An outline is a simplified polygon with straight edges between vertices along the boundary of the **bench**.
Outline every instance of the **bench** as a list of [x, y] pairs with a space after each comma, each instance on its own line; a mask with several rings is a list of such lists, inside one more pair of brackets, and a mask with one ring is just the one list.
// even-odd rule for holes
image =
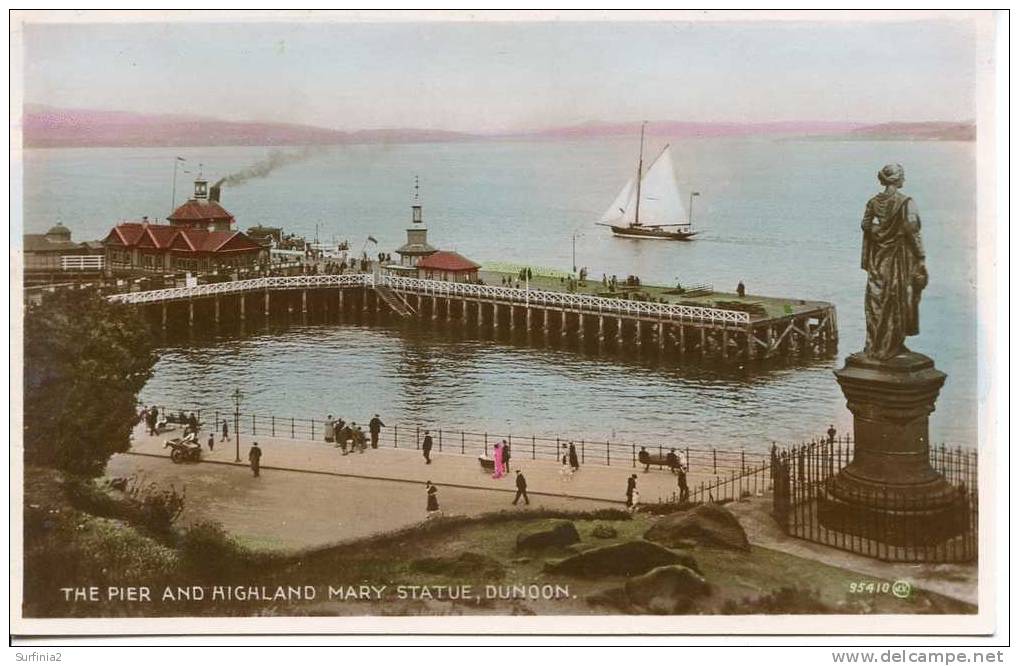
[[678, 458], [670, 464], [667, 455], [653, 455], [645, 451], [641, 451], [638, 455], [638, 461], [645, 466], [644, 472], [649, 471], [650, 466], [654, 465], [660, 468], [664, 467], [668, 467], [671, 472], [675, 472], [676, 469], [682, 466]]

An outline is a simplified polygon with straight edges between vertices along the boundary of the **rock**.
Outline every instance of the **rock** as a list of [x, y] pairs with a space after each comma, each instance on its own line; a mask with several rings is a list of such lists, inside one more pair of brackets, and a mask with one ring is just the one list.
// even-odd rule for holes
[[655, 568], [647, 573], [627, 580], [624, 586], [627, 597], [632, 605], [656, 614], [684, 614], [693, 604], [697, 597], [706, 596], [711, 593], [711, 588], [704, 578], [690, 568], [680, 565], [669, 565]]
[[511, 560], [512, 563], [517, 564], [526, 564], [531, 562], [532, 558], [528, 557], [520, 557]]
[[604, 539], [613, 538], [617, 536], [618, 534], [617, 530], [612, 526], [601, 524], [597, 524], [592, 531], [592, 536]]
[[631, 603], [624, 587], [612, 587], [587, 596], [585, 601], [592, 606], [599, 606], [623, 612], [631, 612]]
[[595, 548], [558, 561], [546, 563], [544, 570], [550, 573], [557, 573], [581, 577], [590, 577], [618, 575], [629, 576], [641, 574], [660, 566], [678, 564], [700, 571], [693, 557], [687, 554], [674, 552], [661, 546], [645, 541], [631, 541], [613, 545]]
[[745, 532], [733, 514], [726, 509], [716, 504], [701, 504], [688, 511], [668, 515], [661, 518], [652, 525], [644, 535], [645, 539], [671, 547], [681, 547], [686, 539], [693, 539], [698, 543], [718, 546], [736, 550], [749, 550], [750, 546]]
[[462, 553], [455, 557], [439, 557], [423, 558], [415, 560], [411, 563], [411, 568], [417, 571], [433, 574], [442, 574], [455, 577], [474, 576], [481, 578], [501, 579], [506, 574], [503, 566], [499, 561], [482, 554], [468, 551]]
[[574, 524], [570, 521], [563, 520], [555, 523], [551, 528], [528, 532], [522, 532], [517, 535], [516, 550], [529, 550], [545, 548], [556, 546], [563, 547], [579, 542], [580, 536]]

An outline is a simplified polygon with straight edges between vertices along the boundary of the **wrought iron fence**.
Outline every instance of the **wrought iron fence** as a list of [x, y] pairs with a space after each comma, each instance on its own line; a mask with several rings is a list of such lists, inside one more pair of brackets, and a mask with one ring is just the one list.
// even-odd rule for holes
[[806, 445], [772, 452], [769, 473], [773, 480], [773, 515], [785, 532], [799, 538], [887, 561], [932, 562], [957, 562], [973, 560], [977, 555], [978, 517], [977, 452], [942, 446], [932, 447], [929, 452], [931, 466], [945, 477], [956, 495], [950, 503], [942, 502], [935, 516], [931, 517], [932, 505], [926, 498], [895, 491], [841, 490], [837, 497], [831, 493], [832, 483], [839, 471], [852, 461], [852, 446], [839, 442], [816, 441]]
[[[421, 425], [392, 424], [381, 428], [377, 443], [379, 447], [419, 449], [426, 431], [432, 435], [434, 452], [488, 457], [496, 443], [504, 441], [509, 445], [512, 457], [559, 461], [573, 443], [580, 464], [640, 467], [639, 454], [643, 447], [655, 459], [650, 466], [660, 467], [670, 451], [674, 451], [691, 473], [715, 476], [717, 480], [705, 485], [701, 495], [708, 497], [705, 493], [728, 493], [726, 481], [747, 478], [767, 465], [767, 455], [744, 450], [694, 447], [671, 443], [632, 443], [591, 439], [584, 437], [521, 435], [502, 432], [481, 432]], [[180, 422], [193, 412], [202, 430], [221, 433], [224, 420], [230, 435], [236, 430], [246, 436], [322, 442], [332, 440], [325, 420], [195, 407], [184, 409], [174, 406], [159, 406], [161, 413], [171, 422]], [[371, 447], [371, 437], [367, 421], [357, 423], [365, 432]]]
[[771, 489], [770, 463], [766, 457], [744, 466], [731, 468], [720, 475], [716, 475], [714, 480], [708, 481], [703, 480], [683, 490], [677, 482], [677, 489], [670, 496], [656, 498], [659, 505], [670, 505], [678, 507], [688, 504], [709, 503], [724, 503], [762, 496]]

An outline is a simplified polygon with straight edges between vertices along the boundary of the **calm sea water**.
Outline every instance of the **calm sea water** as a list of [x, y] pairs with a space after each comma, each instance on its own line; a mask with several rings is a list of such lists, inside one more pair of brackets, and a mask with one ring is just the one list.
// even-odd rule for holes
[[[973, 144], [754, 140], [685, 140], [674, 142], [678, 178], [685, 189], [698, 191], [693, 223], [704, 234], [692, 244], [621, 240], [593, 224], [634, 169], [635, 141], [614, 140], [353, 146], [324, 149], [261, 178], [223, 191], [223, 202], [244, 228], [263, 223], [314, 237], [348, 239], [357, 251], [371, 234], [387, 252], [403, 243], [415, 174], [420, 176], [424, 213], [433, 245], [458, 251], [482, 263], [496, 261], [569, 269], [573, 263], [572, 236], [576, 234], [576, 260], [594, 276], [637, 273], [647, 282], [707, 283], [730, 291], [740, 279], [751, 293], [832, 301], [839, 308], [840, 358], [800, 367], [755, 372], [665, 368], [398, 329], [316, 326], [204, 336], [166, 346], [143, 401], [225, 408], [235, 385], [246, 391], [245, 409], [298, 417], [323, 417], [327, 412], [362, 419], [376, 410], [392, 421], [529, 434], [562, 434], [593, 439], [658, 440], [757, 448], [771, 441], [795, 441], [823, 431], [831, 421], [843, 430], [852, 422], [831, 372], [845, 355], [862, 348], [864, 272], [859, 269], [861, 212], [867, 199], [879, 189], [874, 175], [882, 164], [895, 160], [907, 168], [906, 191], [919, 203], [931, 280], [921, 307], [921, 334], [908, 342], [912, 349], [929, 354], [949, 377], [932, 419], [932, 439], [962, 446], [975, 443], [977, 394], [976, 345], [975, 164]], [[212, 180], [266, 158], [271, 148], [217, 148], [32, 150], [25, 157], [25, 231], [43, 231], [59, 220], [72, 229], [75, 239], [101, 238], [117, 220], [165, 217], [170, 207], [173, 158], [180, 154]], [[194, 175], [178, 172], [177, 200], [185, 199]]]

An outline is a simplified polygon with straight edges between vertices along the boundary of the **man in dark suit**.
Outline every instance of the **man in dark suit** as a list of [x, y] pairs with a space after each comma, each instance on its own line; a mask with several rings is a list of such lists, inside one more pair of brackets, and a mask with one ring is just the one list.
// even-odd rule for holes
[[529, 505], [529, 499], [526, 491], [527, 487], [526, 479], [520, 470], [517, 470], [516, 475], [516, 480], [517, 492], [512, 504], [515, 505], [522, 496], [526, 505]]
[[430, 457], [430, 453], [432, 449], [433, 445], [433, 439], [428, 430], [426, 430], [424, 436], [422, 443], [422, 452], [427, 465], [431, 463]]
[[254, 442], [249, 452], [249, 460], [251, 468], [255, 477], [260, 477], [260, 461], [262, 453], [257, 442]]
[[510, 454], [511, 452], [509, 443], [504, 441], [502, 450], [503, 462], [506, 472], [510, 472]]
[[369, 428], [371, 439], [371, 446], [374, 450], [378, 448], [379, 437], [381, 428], [386, 426], [380, 419], [378, 414], [375, 414], [369, 423]]
[[632, 505], [633, 497], [633, 493], [636, 487], [637, 478], [637, 474], [631, 474], [627, 481], [626, 498], [626, 506], [628, 507]]

